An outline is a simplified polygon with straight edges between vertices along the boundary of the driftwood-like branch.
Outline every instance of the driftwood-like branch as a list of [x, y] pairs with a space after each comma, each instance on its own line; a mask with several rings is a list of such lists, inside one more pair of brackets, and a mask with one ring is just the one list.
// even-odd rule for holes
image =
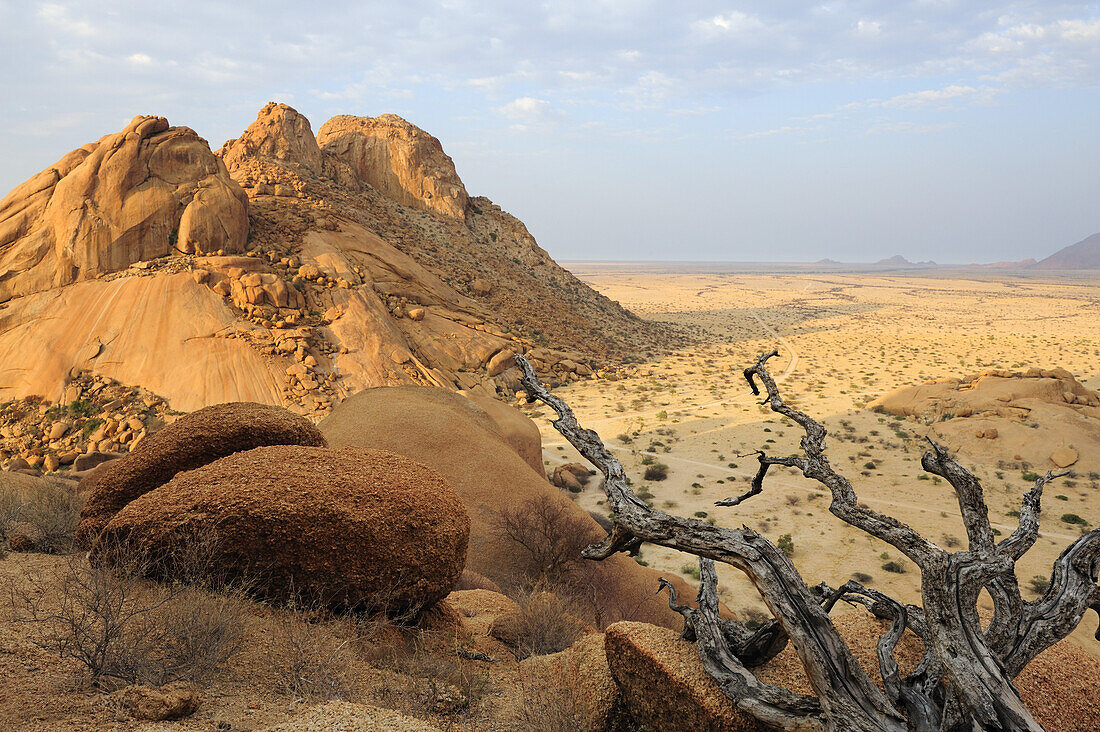
[[[541, 400], [557, 412], [553, 425], [582, 455], [601, 470], [614, 528], [604, 541], [585, 550], [584, 556], [598, 560], [649, 542], [699, 556], [701, 572], [700, 608], [680, 607], [670, 585], [670, 606], [685, 617], [685, 636], [696, 639], [704, 665], [730, 699], [768, 725], [784, 729], [867, 730], [1040, 730], [1011, 681], [1033, 657], [1069, 634], [1089, 608], [1100, 612], [1100, 589], [1096, 584], [1100, 561], [1100, 529], [1083, 536], [1064, 551], [1055, 564], [1050, 585], [1044, 596], [1030, 603], [1022, 602], [1014, 565], [1037, 541], [1042, 489], [1059, 475], [1047, 473], [1025, 497], [1018, 530], [996, 545], [980, 482], [934, 441], [922, 458], [923, 468], [946, 479], [955, 490], [969, 541], [967, 550], [951, 553], [935, 545], [904, 523], [859, 504], [851, 483], [831, 466], [825, 454], [826, 429], [811, 417], [785, 404], [765, 365], [777, 352], [761, 355], [744, 373], [753, 394], [767, 393], [763, 403], [802, 427], [801, 455], [778, 457], [757, 452], [759, 467], [748, 492], [716, 504], [733, 507], [761, 492], [771, 465], [793, 466], [831, 492], [830, 512], [845, 522], [895, 547], [921, 570], [922, 607], [907, 605], [850, 581], [835, 591], [822, 584], [815, 595], [788, 558], [765, 538], [747, 528], [727, 529], [661, 512], [637, 498], [630, 489], [623, 468], [593, 431], [583, 429], [567, 405], [543, 387], [525, 357], [516, 356], [529, 401]], [[829, 619], [828, 612], [839, 599], [860, 604], [892, 624], [878, 644], [878, 659], [887, 694], [872, 685]], [[743, 571], [757, 588], [775, 620], [755, 633], [718, 615], [716, 560]], [[747, 669], [781, 649], [789, 638], [798, 652], [817, 699], [793, 698], [755, 680]], [[902, 679], [892, 652], [907, 628], [922, 638], [926, 653], [915, 671]], [[977, 612], [977, 599], [984, 588], [995, 604], [994, 620], [984, 633]]]

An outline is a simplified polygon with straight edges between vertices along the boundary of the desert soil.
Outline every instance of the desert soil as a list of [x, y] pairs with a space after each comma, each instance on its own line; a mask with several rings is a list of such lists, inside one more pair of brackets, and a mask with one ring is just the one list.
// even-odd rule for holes
[[[700, 338], [699, 345], [638, 366], [635, 373], [617, 381], [597, 379], [562, 386], [555, 391], [573, 407], [583, 425], [597, 430], [622, 460], [638, 492], [648, 491], [656, 508], [732, 527], [747, 525], [775, 541], [789, 533], [794, 545], [793, 560], [809, 584], [825, 581], [836, 586], [858, 571], [873, 577], [867, 584], [905, 601], [919, 602], [919, 573], [891, 547], [839, 521], [829, 513], [827, 493], [797, 472], [772, 469], [762, 494], [735, 508], [716, 508], [713, 502], [745, 491], [756, 468], [755, 449], [783, 455], [797, 451], [800, 431], [755, 402], [740, 372], [764, 351], [780, 350], [769, 364], [786, 399], [827, 425], [830, 461], [851, 480], [861, 501], [912, 525], [942, 546], [966, 539], [954, 495], [947, 483], [924, 473], [919, 464], [927, 424], [877, 413], [864, 405], [897, 387], [988, 370], [1064, 367], [1092, 390], [1100, 384], [1100, 275], [1044, 278], [954, 274], [928, 275], [703, 272], [658, 265], [566, 264], [583, 281], [647, 319], [679, 324]], [[1060, 520], [1065, 513], [1077, 513], [1093, 528], [1100, 522], [1100, 466], [1082, 462], [1046, 491], [1040, 541], [1018, 566], [1026, 600], [1036, 596], [1028, 587], [1033, 577], [1049, 578], [1053, 560], [1083, 529]], [[1021, 471], [962, 454], [958, 458], [983, 481], [994, 527], [1005, 535], [1013, 530], [1022, 495], [1031, 485]], [[720, 571], [723, 600], [741, 613], [764, 609], [752, 585], [734, 569]], [[544, 408], [530, 412], [542, 430], [547, 467], [583, 459], [551, 427]], [[692, 581], [693, 557], [647, 544], [639, 558], [650, 566]], [[1096, 655], [1097, 616], [1090, 613], [1072, 637]], [[595, 480], [576, 498], [586, 510], [606, 511]], [[644, 480], [646, 457], [669, 467], [664, 481]], [[905, 573], [884, 571], [888, 562], [898, 562]], [[1054, 465], [1034, 465], [1040, 474]]]

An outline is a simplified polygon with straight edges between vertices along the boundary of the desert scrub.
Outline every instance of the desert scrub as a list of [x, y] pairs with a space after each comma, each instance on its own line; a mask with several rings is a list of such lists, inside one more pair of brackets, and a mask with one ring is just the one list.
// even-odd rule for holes
[[80, 664], [96, 687], [109, 688], [126, 684], [160, 685], [181, 680], [207, 684], [241, 647], [249, 607], [242, 587], [224, 587], [215, 592], [179, 584], [154, 583], [144, 578], [156, 570], [150, 559], [122, 548], [112, 552], [112, 567], [92, 566], [83, 554], [70, 555], [59, 565], [23, 576], [10, 590], [13, 619], [30, 627], [32, 642], [47, 652]]
[[29, 540], [33, 550], [45, 553], [66, 553], [72, 550], [75, 531], [80, 519], [80, 513], [83, 501], [72, 488], [62, 481], [48, 478], [25, 485], [4, 482], [0, 484], [0, 538], [6, 547], [7, 537], [18, 528]]
[[794, 543], [791, 534], [787, 533], [780, 536], [776, 545], [786, 556], [791, 557], [794, 555], [795, 551]]
[[662, 463], [655, 463], [647, 467], [643, 476], [645, 480], [662, 481], [668, 477], [668, 466]]

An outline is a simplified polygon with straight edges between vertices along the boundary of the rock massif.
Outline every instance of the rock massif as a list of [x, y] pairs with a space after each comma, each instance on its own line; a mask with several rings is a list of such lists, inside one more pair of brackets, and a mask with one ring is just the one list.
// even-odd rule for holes
[[157, 117], [139, 117], [120, 132], [80, 148], [6, 196], [0, 210], [0, 399], [38, 396], [57, 404], [73, 378], [98, 378], [151, 391], [180, 411], [228, 401], [252, 401], [281, 405], [317, 420], [344, 396], [369, 387], [404, 384], [437, 386], [490, 396], [515, 387], [511, 355], [525, 352], [550, 383], [582, 378], [612, 359], [671, 342], [664, 328], [640, 320], [563, 271], [516, 220], [484, 198], [470, 197], [437, 139], [397, 116], [338, 117], [323, 125], [319, 143], [308, 120], [286, 105], [268, 104], [243, 134], [214, 153], [194, 132]]

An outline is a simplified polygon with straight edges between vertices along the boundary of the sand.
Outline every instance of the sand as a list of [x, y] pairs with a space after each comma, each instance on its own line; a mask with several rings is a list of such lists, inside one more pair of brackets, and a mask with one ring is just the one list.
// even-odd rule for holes
[[[747, 524], [775, 541], [790, 533], [795, 549], [793, 560], [808, 583], [840, 584], [857, 571], [873, 576], [867, 584], [908, 601], [919, 601], [919, 573], [891, 547], [843, 523], [828, 513], [828, 498], [817, 484], [792, 471], [773, 469], [763, 494], [735, 508], [715, 508], [714, 501], [745, 491], [757, 464], [751, 452], [763, 447], [772, 453], [796, 452], [799, 431], [755, 403], [740, 372], [762, 351], [780, 350], [770, 366], [786, 398], [828, 426], [830, 461], [851, 480], [861, 501], [914, 526], [942, 546], [966, 539], [954, 495], [947, 483], [924, 474], [919, 463], [927, 424], [871, 412], [864, 405], [890, 390], [931, 379], [958, 376], [993, 368], [1064, 367], [1092, 390], [1100, 385], [1100, 274], [1062, 279], [943, 275], [709, 273], [656, 266], [568, 265], [584, 281], [646, 318], [692, 328], [702, 339], [699, 346], [638, 366], [634, 373], [618, 381], [598, 380], [566, 385], [555, 391], [573, 407], [583, 425], [597, 430], [615, 450], [638, 489], [652, 492], [654, 506], [685, 516], [697, 516], [731, 528]], [[1035, 576], [1049, 577], [1052, 561], [1082, 530], [1059, 519], [1065, 513], [1077, 513], [1093, 527], [1100, 523], [1100, 465], [1075, 464], [1076, 477], [1059, 481], [1047, 489], [1039, 543], [1017, 566], [1026, 600], [1032, 597], [1028, 582]], [[998, 466], [990, 456], [959, 456], [985, 484], [993, 526], [1007, 535], [1015, 526], [1014, 512], [1030, 484], [1019, 469]], [[722, 599], [735, 610], [763, 610], [756, 591], [735, 569], [720, 569]], [[581, 459], [550, 426], [544, 407], [530, 411], [542, 430], [547, 468]], [[651, 567], [691, 579], [692, 557], [648, 544], [639, 557]], [[1074, 635], [1095, 654], [1096, 615], [1090, 613]], [[577, 499], [584, 508], [601, 511], [603, 495], [594, 481]], [[646, 457], [669, 466], [667, 480], [643, 480]], [[882, 570], [887, 562], [900, 562], [905, 574]]]

